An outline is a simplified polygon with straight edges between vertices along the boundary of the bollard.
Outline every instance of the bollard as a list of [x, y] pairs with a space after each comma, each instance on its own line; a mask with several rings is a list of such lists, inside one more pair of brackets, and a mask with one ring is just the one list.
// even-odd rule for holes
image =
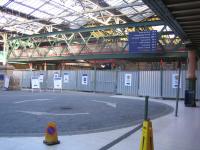
[[153, 137], [153, 132], [152, 123], [148, 117], [148, 102], [149, 96], [145, 96], [145, 102], [144, 117], [143, 125], [142, 130], [142, 134], [140, 144], [140, 150], [154, 150]]

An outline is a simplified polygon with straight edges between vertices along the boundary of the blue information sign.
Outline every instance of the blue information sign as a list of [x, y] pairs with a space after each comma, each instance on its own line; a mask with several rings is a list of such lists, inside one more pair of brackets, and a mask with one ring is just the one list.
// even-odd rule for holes
[[155, 51], [157, 47], [157, 32], [156, 30], [152, 30], [152, 31], [133, 32], [129, 32], [128, 42], [129, 44], [129, 51], [130, 53], [135, 52], [148, 52]]

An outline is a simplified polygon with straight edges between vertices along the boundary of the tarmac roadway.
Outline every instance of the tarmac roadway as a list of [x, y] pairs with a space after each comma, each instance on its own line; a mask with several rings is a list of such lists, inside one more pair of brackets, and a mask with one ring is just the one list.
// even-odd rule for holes
[[[21, 136], [42, 136], [46, 127], [48, 122], [55, 121], [57, 124], [58, 131], [60, 135], [70, 135], [105, 131], [127, 127], [135, 125], [143, 121], [144, 113], [144, 101], [138, 100], [118, 98], [108, 94], [101, 94], [81, 92], [77, 92], [65, 91], [61, 93], [59, 92], [40, 92], [20, 91], [5, 91], [0, 93], [0, 116], [1, 120], [0, 129], [0, 137]], [[169, 113], [174, 109], [170, 106], [162, 103], [156, 102], [149, 102], [149, 117], [153, 119]]]

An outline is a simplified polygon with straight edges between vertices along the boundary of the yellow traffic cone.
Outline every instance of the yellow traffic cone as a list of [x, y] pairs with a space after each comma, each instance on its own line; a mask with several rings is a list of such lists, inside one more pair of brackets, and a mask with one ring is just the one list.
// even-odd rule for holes
[[46, 127], [45, 136], [45, 140], [42, 142], [45, 143], [47, 145], [53, 145], [58, 144], [61, 142], [59, 141], [58, 140], [57, 131], [56, 127], [56, 123], [54, 122], [49, 122], [48, 125], [47, 129]]
[[154, 150], [153, 139], [153, 133], [152, 124], [150, 120], [145, 120], [143, 123], [142, 133], [140, 145], [140, 150]]

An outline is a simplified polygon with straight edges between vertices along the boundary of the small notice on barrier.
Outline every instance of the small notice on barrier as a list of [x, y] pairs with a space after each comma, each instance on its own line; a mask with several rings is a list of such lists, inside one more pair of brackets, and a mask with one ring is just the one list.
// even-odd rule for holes
[[131, 86], [132, 80], [132, 74], [125, 74], [125, 86]]
[[62, 78], [61, 77], [58, 77], [54, 78], [54, 89], [62, 89]]
[[5, 77], [4, 84], [4, 88], [8, 89], [10, 80], [10, 77], [6, 75]]
[[39, 78], [39, 82], [42, 83], [43, 83], [44, 78], [44, 74], [40, 74]]
[[40, 85], [39, 78], [37, 77], [32, 77], [31, 80], [32, 89], [40, 89]]
[[88, 85], [88, 75], [87, 74], [83, 74], [82, 77], [82, 85]]
[[59, 73], [57, 72], [54, 73], [54, 78], [58, 78], [59, 77]]
[[64, 73], [63, 79], [64, 81], [62, 82], [66, 83], [69, 83], [69, 74], [68, 73]]
[[[178, 83], [179, 75], [177, 74], [172, 74], [172, 88], [178, 88]], [[180, 78], [180, 83], [179, 88], [181, 88], [181, 80]]]

